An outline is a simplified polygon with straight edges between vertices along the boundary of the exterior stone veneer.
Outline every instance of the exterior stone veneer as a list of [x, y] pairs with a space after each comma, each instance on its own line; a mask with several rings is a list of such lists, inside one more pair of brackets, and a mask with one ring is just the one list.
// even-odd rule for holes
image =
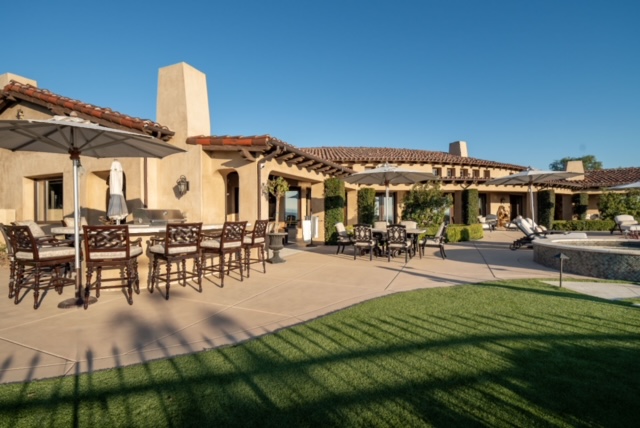
[[640, 282], [640, 241], [624, 239], [592, 239], [572, 240], [550, 239], [537, 239], [533, 241], [534, 261], [545, 266], [560, 270], [560, 261], [556, 256], [561, 253], [570, 258], [563, 263], [563, 272], [606, 279]]

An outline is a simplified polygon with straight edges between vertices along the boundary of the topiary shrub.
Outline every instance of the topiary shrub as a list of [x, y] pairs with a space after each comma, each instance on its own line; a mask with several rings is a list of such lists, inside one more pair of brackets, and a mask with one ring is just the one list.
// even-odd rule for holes
[[612, 219], [601, 220], [572, 220], [571, 221], [557, 220], [552, 223], [552, 230], [571, 231], [610, 231], [614, 227], [615, 223]]
[[478, 189], [466, 189], [462, 191], [462, 220], [464, 224], [469, 225], [473, 224], [478, 223], [479, 203], [479, 196]]
[[572, 195], [572, 201], [573, 213], [576, 218], [580, 220], [586, 220], [586, 215], [588, 207], [588, 202], [589, 196], [586, 192]]
[[551, 229], [552, 223], [554, 217], [555, 199], [555, 190], [545, 190], [537, 192], [538, 210], [537, 214], [536, 221], [539, 225], [545, 226], [546, 228]]
[[358, 190], [357, 203], [358, 223], [363, 224], [373, 224], [375, 216], [375, 190], [372, 188], [363, 188]]
[[482, 239], [484, 237], [484, 233], [481, 224], [477, 223], [477, 224], [468, 225], [454, 224], [449, 225], [447, 229], [447, 242], [458, 242], [476, 240]]
[[337, 232], [335, 226], [336, 223], [340, 222], [344, 222], [344, 212], [346, 195], [345, 190], [344, 181], [337, 178], [330, 178], [324, 181], [325, 211], [325, 243], [334, 244], [337, 242]]

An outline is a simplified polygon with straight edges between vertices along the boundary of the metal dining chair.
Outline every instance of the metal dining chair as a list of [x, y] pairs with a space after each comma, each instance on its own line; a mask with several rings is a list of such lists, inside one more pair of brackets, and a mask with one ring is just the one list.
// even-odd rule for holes
[[[224, 287], [225, 269], [228, 276], [232, 270], [238, 270], [240, 275], [240, 280], [243, 281], [243, 259], [242, 255], [243, 245], [247, 221], [230, 222], [228, 221], [223, 224], [222, 234], [203, 234], [203, 238], [201, 243], [202, 263], [202, 267], [203, 273], [219, 273], [220, 283], [220, 287]], [[207, 257], [217, 257], [219, 258], [218, 264], [212, 263], [207, 265]], [[232, 261], [235, 254], [236, 260]], [[227, 262], [227, 255], [229, 258]]]
[[[149, 292], [153, 293], [154, 288], [158, 287], [160, 281], [164, 281], [166, 285], [165, 298], [169, 300], [169, 291], [172, 278], [172, 265], [177, 264], [177, 279], [184, 288], [188, 280], [195, 279], [198, 285], [198, 291], [202, 293], [202, 277], [201, 254], [200, 247], [202, 222], [198, 223], [168, 223], [163, 237], [152, 239], [149, 249], [153, 259], [150, 274]], [[187, 271], [186, 260], [193, 260], [193, 268]], [[164, 263], [166, 267], [165, 273], [161, 273], [160, 263]]]
[[[100, 298], [100, 290], [105, 289], [120, 288], [124, 289], [128, 303], [133, 305], [133, 292], [140, 294], [137, 258], [144, 252], [141, 245], [142, 238], [130, 241], [129, 229], [128, 225], [96, 226], [83, 225], [83, 238], [85, 254], [86, 271], [85, 306], [88, 306], [91, 289], [95, 288], [96, 298]], [[112, 277], [104, 277], [103, 272], [117, 269], [119, 275]], [[94, 271], [97, 279], [92, 283]]]
[[356, 224], [354, 227], [354, 239], [353, 243], [354, 249], [354, 259], [355, 261], [358, 251], [362, 252], [365, 248], [369, 250], [370, 257], [370, 261], [372, 260], [374, 249], [376, 245], [376, 242], [373, 237], [372, 228], [370, 225], [362, 224]]
[[27, 225], [18, 225], [14, 226], [5, 226], [11, 243], [15, 259], [15, 274], [13, 291], [14, 303], [18, 304], [26, 294], [21, 295], [22, 289], [32, 289], [34, 294], [34, 309], [38, 309], [41, 303], [40, 292], [53, 289], [62, 295], [63, 287], [68, 285], [75, 286], [75, 279], [66, 275], [75, 259], [75, 248], [70, 246], [71, 241], [52, 238], [42, 239], [36, 239]]
[[[269, 221], [267, 220], [256, 220], [255, 224], [252, 230], [243, 237], [242, 246], [245, 252], [245, 262], [248, 279], [250, 276], [250, 265], [254, 263], [262, 263], [263, 273], [266, 273], [266, 263], [265, 252], [267, 228]], [[251, 253], [253, 249], [257, 250], [256, 258], [251, 258]]]
[[387, 227], [387, 257], [390, 262], [392, 253], [404, 251], [405, 255], [405, 263], [407, 263], [410, 255], [412, 256], [413, 241], [407, 236], [406, 226], [399, 224], [392, 224]]

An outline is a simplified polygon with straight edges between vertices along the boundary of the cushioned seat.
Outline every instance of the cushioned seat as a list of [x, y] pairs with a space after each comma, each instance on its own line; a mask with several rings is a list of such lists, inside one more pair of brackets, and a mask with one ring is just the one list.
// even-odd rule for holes
[[[242, 256], [243, 242], [245, 235], [247, 221], [240, 221], [238, 222], [225, 222], [223, 226], [222, 233], [217, 235], [203, 234], [203, 238], [201, 243], [202, 263], [202, 269], [204, 273], [218, 273], [220, 280], [220, 287], [224, 287], [225, 267], [228, 276], [232, 270], [238, 270], [240, 275], [240, 280], [243, 281], [243, 260]], [[207, 266], [207, 258], [219, 257], [218, 264], [212, 262]], [[237, 260], [232, 260], [234, 254]], [[227, 254], [230, 258], [226, 261]]]
[[[243, 237], [242, 245], [245, 252], [245, 258], [244, 258], [248, 279], [250, 276], [250, 265], [254, 263], [262, 263], [263, 273], [266, 273], [266, 260], [265, 256], [266, 236], [268, 224], [268, 220], [257, 220], [252, 230]], [[251, 258], [251, 253], [254, 248], [257, 252], [256, 258]]]
[[75, 259], [75, 249], [69, 246], [71, 241], [56, 240], [52, 238], [44, 239], [36, 239], [33, 235], [29, 226], [25, 225], [18, 225], [14, 226], [6, 226], [6, 230], [15, 258], [15, 277], [13, 293], [14, 301], [17, 305], [25, 296], [21, 292], [25, 289], [32, 289], [34, 294], [34, 310], [41, 305], [40, 292], [52, 289], [61, 294], [65, 285], [75, 286], [75, 279], [71, 278], [66, 275]]
[[[127, 225], [100, 226], [91, 226], [83, 225], [83, 240], [85, 252], [86, 270], [85, 306], [88, 305], [91, 289], [95, 289], [96, 297], [99, 298], [101, 289], [121, 288], [125, 290], [128, 303], [133, 305], [133, 292], [140, 293], [137, 257], [143, 253], [140, 237], [134, 241], [130, 241], [129, 229]], [[118, 271], [117, 277], [103, 277], [103, 271]], [[96, 272], [96, 281], [92, 282], [94, 272]]]
[[[149, 248], [152, 258], [152, 264], [150, 268], [150, 276], [149, 290], [152, 294], [154, 289], [159, 286], [159, 282], [163, 281], [166, 285], [165, 298], [169, 300], [169, 292], [172, 279], [172, 266], [175, 262], [177, 269], [177, 279], [182, 286], [186, 288], [187, 280], [195, 279], [198, 285], [198, 291], [202, 292], [202, 271], [200, 247], [202, 223], [168, 223], [163, 237], [157, 237], [153, 239]], [[187, 270], [186, 260], [193, 260], [193, 266], [191, 270]], [[165, 274], [161, 272], [160, 263], [164, 263], [166, 268]]]
[[354, 247], [354, 261], [356, 258], [358, 250], [362, 253], [365, 249], [369, 250], [370, 260], [372, 260], [373, 252], [376, 243], [373, 237], [372, 228], [370, 225], [362, 224], [358, 224], [354, 226], [354, 239], [353, 243]]

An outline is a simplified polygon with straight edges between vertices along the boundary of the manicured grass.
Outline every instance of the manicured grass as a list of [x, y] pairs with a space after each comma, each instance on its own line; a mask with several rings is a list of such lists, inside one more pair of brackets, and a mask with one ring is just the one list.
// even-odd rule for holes
[[535, 281], [522, 280], [428, 290], [395, 295], [362, 304], [309, 323], [236, 346], [126, 368], [36, 382], [0, 386], [0, 425], [13, 427], [52, 426], [142, 426], [146, 427], [221, 426], [526, 426], [637, 426], [640, 416], [640, 310], [627, 304], [609, 302], [576, 294]]

